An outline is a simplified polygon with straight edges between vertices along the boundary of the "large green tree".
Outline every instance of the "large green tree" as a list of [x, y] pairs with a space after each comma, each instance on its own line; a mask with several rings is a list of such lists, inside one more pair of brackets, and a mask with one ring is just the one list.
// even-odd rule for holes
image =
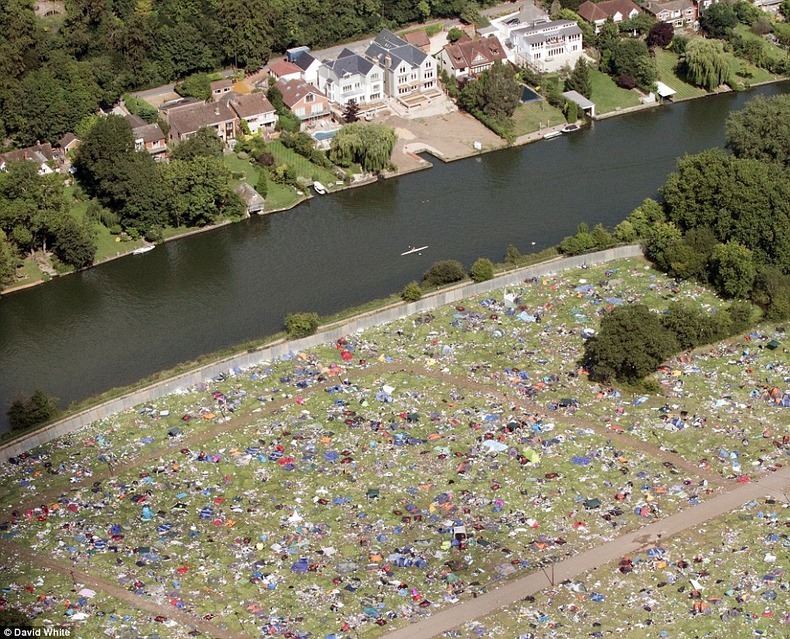
[[719, 242], [736, 241], [755, 253], [758, 262], [777, 265], [786, 272], [790, 272], [790, 235], [784, 231], [790, 227], [790, 182], [787, 178], [787, 170], [779, 164], [736, 158], [718, 148], [680, 159], [677, 170], [670, 175], [661, 191], [669, 218], [684, 231], [704, 226], [712, 230]]
[[762, 96], [757, 96], [748, 102], [745, 108], [729, 115], [725, 126], [727, 147], [738, 157], [776, 162], [786, 167], [790, 167], [790, 95], [778, 95], [767, 99]]
[[481, 112], [492, 118], [510, 118], [519, 104], [522, 91], [520, 85], [516, 82], [515, 69], [509, 64], [502, 64], [497, 62], [488, 70], [484, 72], [475, 80], [468, 82], [460, 94], [460, 103], [463, 108], [471, 113]]
[[615, 76], [627, 76], [633, 78], [641, 88], [648, 88], [654, 83], [658, 76], [657, 68], [654, 60], [650, 55], [645, 41], [633, 39], [620, 39], [611, 51], [610, 69]]
[[731, 30], [738, 24], [738, 18], [732, 5], [725, 2], [720, 2], [710, 6], [701, 13], [699, 20], [700, 26], [707, 35], [713, 38], [722, 38], [728, 35]]
[[592, 86], [590, 76], [589, 66], [582, 56], [577, 62], [572, 73], [565, 82], [565, 87], [566, 91], [574, 90], [589, 99], [592, 94]]
[[668, 357], [680, 348], [673, 333], [663, 326], [659, 316], [640, 303], [617, 307], [602, 318], [599, 333], [586, 342], [583, 363], [590, 368], [590, 379], [602, 381], [616, 380], [630, 382], [636, 382], [655, 370]]
[[711, 256], [713, 279], [718, 289], [730, 297], [747, 298], [751, 292], [756, 274], [756, 268], [753, 257], [752, 251], [735, 241], [715, 246]]
[[685, 51], [681, 57], [681, 66], [689, 82], [710, 91], [729, 81], [730, 77], [730, 67], [724, 51], [724, 46], [721, 41], [695, 38], [686, 45]]
[[236, 212], [233, 208], [236, 200], [235, 195], [230, 186], [230, 172], [220, 159], [214, 157], [196, 156], [187, 160], [175, 159], [161, 169], [164, 171], [164, 183], [168, 196], [167, 200], [170, 223], [178, 227], [182, 225], [201, 226], [212, 223], [224, 215]]
[[389, 162], [397, 136], [392, 128], [381, 124], [368, 124], [359, 122], [346, 125], [332, 138], [329, 154], [331, 159], [336, 163], [345, 166], [355, 163], [359, 163], [364, 171], [376, 173], [382, 171]]

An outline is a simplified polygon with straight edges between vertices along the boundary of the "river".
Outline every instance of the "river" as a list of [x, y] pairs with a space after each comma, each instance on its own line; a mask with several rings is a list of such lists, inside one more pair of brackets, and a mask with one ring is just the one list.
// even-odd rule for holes
[[[655, 196], [679, 156], [724, 144], [724, 118], [757, 93], [767, 96], [790, 92], [790, 82], [764, 86], [750, 92], [724, 94], [609, 119], [574, 134], [447, 164], [434, 160], [435, 168], [312, 200], [286, 212], [252, 219], [165, 244], [142, 256], [129, 256], [0, 299], [0, 429], [7, 427], [5, 411], [12, 398], [39, 387], [60, 398], [63, 405], [136, 380], [198, 356], [276, 332], [289, 311], [313, 311], [326, 315], [398, 291], [438, 259], [459, 259], [468, 267], [478, 256], [500, 261], [511, 242], [523, 252], [549, 247], [574, 231], [579, 222], [614, 226], [646, 197]], [[411, 246], [430, 246], [423, 254], [399, 255]]]

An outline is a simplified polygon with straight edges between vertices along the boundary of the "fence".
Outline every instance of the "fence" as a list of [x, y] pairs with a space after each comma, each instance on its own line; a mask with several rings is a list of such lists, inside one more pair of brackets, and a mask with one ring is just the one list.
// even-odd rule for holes
[[250, 353], [239, 354], [157, 383], [67, 417], [34, 432], [25, 434], [0, 445], [0, 458], [8, 458], [64, 435], [105, 417], [163, 397], [176, 391], [216, 377], [237, 368], [243, 369], [323, 344], [333, 342], [346, 335], [415, 314], [434, 310], [439, 307], [521, 282], [534, 277], [540, 277], [563, 270], [584, 265], [640, 256], [642, 252], [638, 245], [628, 245], [585, 255], [563, 258], [516, 270], [485, 282], [461, 285], [440, 291], [413, 303], [396, 305], [383, 310], [349, 320], [337, 326], [297, 340], [280, 342]]

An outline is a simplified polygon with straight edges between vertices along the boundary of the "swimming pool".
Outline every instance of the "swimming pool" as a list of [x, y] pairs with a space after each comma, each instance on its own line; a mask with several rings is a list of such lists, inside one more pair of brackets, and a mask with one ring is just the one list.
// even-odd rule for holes
[[523, 86], [523, 89], [521, 99], [521, 103], [523, 104], [541, 99], [541, 96], [527, 86]]
[[319, 141], [326, 141], [331, 140], [339, 129], [333, 129], [335, 130], [323, 131], [317, 131], [312, 134], [315, 139]]

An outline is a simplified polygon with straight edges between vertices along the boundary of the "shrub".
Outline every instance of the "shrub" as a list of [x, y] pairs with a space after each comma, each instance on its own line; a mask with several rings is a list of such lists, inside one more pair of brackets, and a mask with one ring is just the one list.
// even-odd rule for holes
[[433, 264], [424, 275], [423, 279], [426, 284], [430, 286], [439, 286], [463, 280], [466, 276], [463, 265], [458, 260], [442, 260]]
[[422, 297], [422, 290], [418, 282], [412, 281], [405, 286], [401, 292], [400, 296], [404, 301], [409, 302], [414, 302], [420, 300]]
[[275, 163], [275, 159], [274, 155], [270, 151], [262, 150], [254, 156], [256, 163], [263, 167], [272, 167]]
[[42, 389], [36, 389], [30, 397], [20, 397], [13, 401], [7, 413], [11, 430], [20, 430], [45, 423], [58, 415], [57, 398], [48, 396]]
[[317, 313], [300, 312], [296, 313], [291, 313], [287, 315], [284, 321], [285, 328], [288, 335], [293, 338], [301, 338], [315, 333], [320, 323], [320, 319]]
[[494, 275], [494, 266], [490, 259], [484, 258], [478, 258], [472, 266], [470, 274], [472, 279], [476, 282], [481, 282], [493, 279]]
[[518, 248], [511, 243], [506, 249], [505, 262], [509, 264], [516, 264], [521, 260], [522, 255]]
[[636, 88], [637, 84], [636, 80], [632, 77], [628, 75], [624, 74], [620, 74], [616, 80], [617, 85], [622, 88], [630, 90]]

